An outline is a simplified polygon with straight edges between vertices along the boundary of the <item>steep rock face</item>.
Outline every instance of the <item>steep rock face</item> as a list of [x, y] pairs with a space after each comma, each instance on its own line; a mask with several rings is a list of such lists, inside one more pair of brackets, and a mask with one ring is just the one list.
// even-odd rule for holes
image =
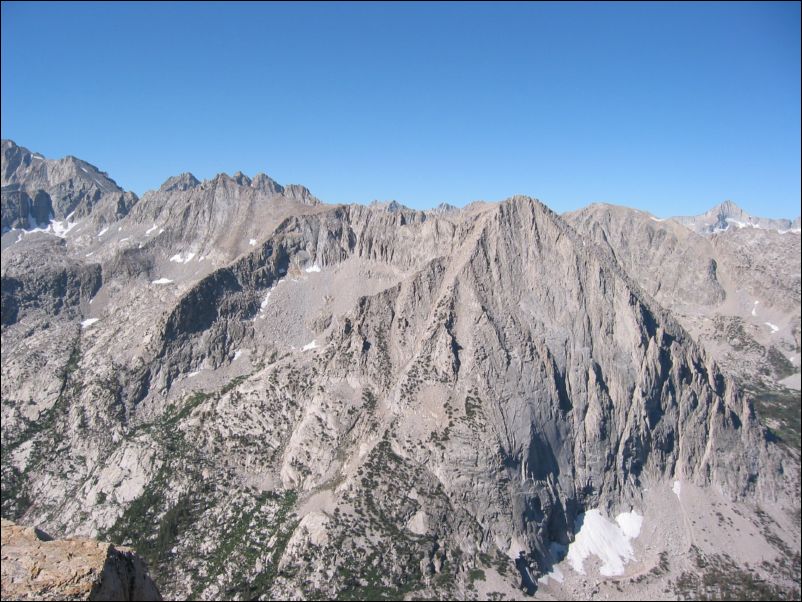
[[[79, 261], [67, 254], [65, 242], [59, 238], [43, 240], [37, 247], [37, 253], [25, 254], [7, 254], [2, 264], [2, 325], [7, 326], [18, 321], [23, 313], [32, 309], [39, 310], [50, 316], [55, 316], [66, 310], [71, 317], [79, 316], [81, 303], [88, 303], [102, 285], [101, 265]], [[47, 254], [47, 261], [43, 262], [40, 254]]]
[[176, 176], [169, 177], [159, 188], [159, 192], [165, 193], [176, 191], [184, 191], [192, 189], [200, 185], [200, 181], [197, 180], [193, 174], [186, 172]]
[[576, 229], [610, 251], [623, 268], [635, 278], [644, 291], [664, 306], [673, 310], [683, 307], [716, 306], [725, 300], [726, 293], [718, 277], [718, 264], [711, 240], [696, 234], [687, 228], [672, 221], [659, 220], [637, 210], [609, 205], [595, 204], [584, 209], [565, 215], [566, 220]]
[[2, 526], [2, 599], [7, 600], [93, 600], [154, 601], [162, 599], [143, 562], [132, 550], [97, 541], [76, 539], [70, 540], [55, 540], [40, 530], [19, 526], [3, 518]]
[[90, 164], [70, 156], [59, 160], [49, 160], [9, 140], [2, 140], [2, 227], [4, 231], [13, 228], [31, 229], [44, 226], [52, 219], [61, 220], [88, 216], [96, 206], [95, 218], [111, 221], [125, 215], [136, 202], [136, 195], [124, 192], [113, 180]]
[[[646, 292], [671, 311], [696, 340], [702, 343], [727, 372], [760, 399], [765, 398], [763, 406], [773, 424], [798, 443], [798, 415], [785, 415], [784, 407], [791, 410], [798, 395], [785, 386], [799, 388], [801, 314], [800, 233], [790, 231], [781, 232], [763, 227], [730, 228], [713, 234], [701, 235], [673, 220], [660, 220], [638, 210], [607, 205], [593, 205], [579, 211], [567, 214], [566, 219], [583, 235], [594, 241], [612, 255]], [[776, 406], [776, 393], [788, 399]]]
[[265, 292], [294, 271], [332, 267], [349, 259], [385, 264], [402, 273], [416, 270], [431, 259], [445, 253], [466, 234], [466, 230], [451, 223], [426, 219], [426, 214], [409, 210], [397, 213], [378, 212], [359, 206], [348, 206], [286, 219], [259, 248], [228, 266], [209, 274], [184, 295], [167, 317], [160, 337], [164, 346], [154, 354], [154, 368], [146, 374], [160, 374], [156, 381], [168, 386], [177, 375], [192, 371], [211, 355], [213, 365], [220, 365], [243, 341], [252, 340], [256, 332], [251, 322], [258, 312]]
[[[401, 416], [422, 402], [407, 392], [442, 381], [452, 392], [447, 403], [464, 408], [469, 396], [482, 399], [481, 411], [488, 416], [484, 432], [466, 448], [483, 450], [525, 495], [513, 499], [520, 503], [513, 515], [527, 516], [526, 533], [518, 533], [514, 521], [501, 530], [526, 537], [537, 550], [548, 544], [547, 534], [562, 541], [579, 508], [618, 503], [638, 490], [644, 478], [657, 480], [679, 475], [703, 483], [715, 482], [735, 495], [744, 495], [753, 486], [761, 461], [768, 494], [779, 485], [780, 466], [769, 458], [750, 408], [682, 329], [646, 304], [613, 266], [585, 248], [570, 228], [541, 206], [526, 199], [514, 199], [491, 212], [475, 238], [465, 244], [446, 270], [432, 270], [428, 288], [438, 292], [412, 296], [404, 286], [368, 300], [342, 334], [349, 332], [335, 358], [362, 350], [367, 373], [386, 392]], [[448, 445], [440, 473], [449, 484], [460, 482], [458, 462], [465, 442]], [[479, 507], [488, 503], [480, 486], [470, 480], [454, 492], [455, 497], [472, 499]], [[396, 382], [386, 382], [385, 374], [402, 374]], [[558, 290], [545, 284], [556, 280], [564, 284]], [[382, 352], [379, 332], [390, 349]], [[430, 374], [411, 377], [417, 368]]]

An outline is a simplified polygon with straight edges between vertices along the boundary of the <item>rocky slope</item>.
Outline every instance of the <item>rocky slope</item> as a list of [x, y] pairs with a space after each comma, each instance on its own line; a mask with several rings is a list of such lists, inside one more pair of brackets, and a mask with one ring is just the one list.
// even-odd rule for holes
[[757, 399], [768, 423], [799, 449], [799, 382], [801, 341], [800, 308], [802, 296], [800, 232], [774, 230], [767, 227], [731, 228], [711, 234], [701, 235], [674, 220], [661, 220], [639, 210], [607, 205], [593, 205], [564, 216], [577, 230], [606, 249], [650, 296], [670, 311], [680, 322], [713, 356], [726, 372]]
[[[420, 213], [396, 204], [325, 206], [300, 187], [282, 187], [265, 176], [222, 175], [202, 183], [187, 173], [144, 195], [124, 216], [106, 225], [83, 218], [63, 237], [12, 229], [3, 235], [2, 516], [46, 526], [54, 533], [96, 535], [135, 545], [148, 560], [164, 592], [171, 597], [213, 598], [340, 597], [516, 598], [522, 588], [537, 597], [590, 597], [625, 584], [633, 597], [692, 595], [711, 580], [708, 568], [730, 560], [744, 580], [768, 580], [780, 595], [792, 595], [798, 563], [798, 459], [759, 425], [749, 397], [719, 368], [711, 355], [615, 248], [528, 197]], [[576, 559], [590, 530], [617, 514], [624, 517], [612, 569], [587, 575]], [[716, 303], [722, 294], [714, 285], [699, 292], [678, 273], [664, 276], [694, 304]], [[711, 531], [719, 514], [728, 524]]]
[[2, 523], [2, 600], [96, 600], [153, 601], [162, 599], [142, 560], [130, 549], [116, 547], [110, 544], [84, 539], [55, 540], [45, 533], [37, 529], [21, 527], [3, 518]]

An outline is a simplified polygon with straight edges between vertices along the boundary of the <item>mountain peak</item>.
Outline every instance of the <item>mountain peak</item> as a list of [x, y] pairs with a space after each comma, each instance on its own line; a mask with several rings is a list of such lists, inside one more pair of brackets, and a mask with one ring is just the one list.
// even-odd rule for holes
[[727, 200], [713, 207], [703, 214], [694, 216], [679, 216], [671, 218], [700, 234], [712, 234], [719, 233], [729, 230], [733, 227], [739, 229], [747, 227], [783, 231], [794, 229], [796, 223], [788, 219], [775, 219], [752, 216], [731, 200]]
[[312, 205], [317, 205], [321, 203], [321, 201], [311, 194], [308, 188], [304, 186], [296, 184], [289, 184], [283, 188], [282, 194], [286, 197], [297, 201], [303, 204]]
[[721, 213], [736, 213], [743, 212], [742, 208], [732, 201], [728, 199], [717, 205], [710, 211], [717, 211]]
[[128, 201], [120, 203], [124, 191], [107, 174], [88, 162], [71, 155], [58, 159], [48, 159], [40, 154], [18, 145], [14, 141], [6, 139], [2, 141], [2, 177], [0, 181], [4, 190], [3, 211], [0, 220], [4, 229], [18, 228], [27, 229], [37, 224], [46, 223], [53, 219], [62, 219], [73, 214], [79, 218], [90, 213], [93, 207], [99, 203], [116, 215], [127, 212]]
[[282, 193], [284, 191], [284, 187], [279, 184], [274, 180], [264, 173], [260, 172], [256, 174], [251, 182], [251, 186], [259, 191], [273, 195]]
[[444, 214], [453, 212], [458, 211], [458, 208], [455, 206], [445, 202], [442, 202], [434, 208], [430, 210], [431, 213], [436, 214]]
[[241, 171], [237, 171], [232, 177], [235, 182], [241, 186], [250, 186], [252, 182], [250, 178]]
[[378, 209], [382, 209], [390, 213], [397, 213], [403, 210], [410, 210], [410, 208], [400, 203], [395, 200], [385, 201], [373, 200], [369, 205], [370, 208]]
[[159, 189], [161, 192], [178, 191], [183, 191], [194, 188], [200, 184], [199, 180], [190, 172], [183, 172], [183, 173], [169, 178], [163, 183]]

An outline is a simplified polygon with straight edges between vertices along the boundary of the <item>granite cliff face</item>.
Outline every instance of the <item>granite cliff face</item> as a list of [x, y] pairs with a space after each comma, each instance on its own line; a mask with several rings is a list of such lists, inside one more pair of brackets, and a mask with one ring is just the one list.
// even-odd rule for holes
[[93, 165], [71, 156], [55, 161], [16, 145], [11, 140], [3, 140], [2, 145], [2, 219], [0, 224], [4, 233], [11, 228], [33, 229], [42, 228], [58, 234], [63, 234], [75, 220], [92, 215], [95, 221], [100, 223], [112, 221], [125, 215], [137, 200], [136, 194], [123, 192], [115, 182]]
[[732, 227], [712, 233], [700, 234], [675, 219], [661, 220], [638, 210], [607, 205], [594, 205], [565, 216], [577, 231], [600, 245], [637, 281], [644, 291], [669, 311], [708, 350], [729, 376], [751, 392], [769, 423], [799, 449], [799, 379], [802, 288], [800, 234], [789, 230], [778, 230], [757, 219], [751, 227]]
[[[647, 575], [632, 595], [670, 596], [724, 550], [748, 578], [768, 576], [782, 593], [793, 587], [793, 569], [775, 564], [800, 549], [792, 500], [798, 489], [799, 459], [760, 424], [744, 387], [717, 367], [716, 355], [701, 345], [679, 307], [718, 307], [730, 292], [719, 276], [718, 255], [683, 254], [693, 233], [681, 226], [658, 232], [601, 212], [562, 217], [527, 196], [419, 213], [396, 203], [342, 206], [323, 205], [302, 187], [279, 185], [266, 176], [222, 175], [204, 182], [183, 173], [143, 197], [113, 223], [82, 218], [64, 236], [13, 229], [3, 235], [2, 283], [3, 297], [3, 515], [62, 534], [96, 535], [133, 545], [147, 558], [163, 591], [174, 597], [230, 598], [423, 596], [476, 598], [520, 596], [518, 585], [537, 595], [588, 597], [621, 585], [617, 579], [583, 577], [574, 558], [595, 515], [639, 517], [622, 574]], [[628, 228], [644, 248], [610, 242]], [[730, 522], [708, 536], [705, 525], [719, 515]], [[676, 265], [699, 265], [703, 285]], [[662, 277], [640, 267], [648, 261], [665, 268]], [[752, 576], [745, 565], [772, 567]]]
[[162, 599], [156, 586], [148, 574], [145, 564], [132, 550], [86, 539], [55, 540], [45, 533], [37, 529], [21, 527], [3, 518], [2, 523], [2, 600], [91, 600], [156, 601]]

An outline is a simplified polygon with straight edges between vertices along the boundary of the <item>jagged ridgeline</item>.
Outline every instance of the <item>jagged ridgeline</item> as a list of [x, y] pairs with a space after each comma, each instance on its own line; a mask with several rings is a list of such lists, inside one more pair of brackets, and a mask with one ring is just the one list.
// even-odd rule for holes
[[[799, 457], [760, 426], [750, 400], [683, 326], [617, 258], [614, 248], [578, 231], [538, 201], [527, 197], [420, 212], [395, 204], [326, 206], [300, 186], [281, 186], [266, 176], [222, 175], [203, 182], [185, 173], [140, 197], [109, 188], [94, 167], [76, 160], [49, 161], [7, 141], [3, 142], [2, 377], [2, 516], [59, 535], [88, 535], [132, 546], [145, 558], [165, 598], [270, 599], [511, 598], [543, 588], [555, 595], [582, 597], [626, 582], [605, 577], [638, 573], [640, 591], [707, 595], [699, 560], [722, 548], [725, 528], [706, 545], [691, 518], [733, 511], [752, 527], [738, 526], [761, 552], [780, 595], [791, 594], [799, 559], [793, 497], [798, 489]], [[635, 547], [618, 559], [628, 566], [591, 581], [574, 568], [584, 529], [596, 515], [637, 517], [638, 530], [624, 529]], [[766, 595], [755, 585], [765, 573], [746, 573], [740, 595]], [[727, 549], [735, 568], [755, 560]], [[713, 285], [699, 303], [717, 303]]]

